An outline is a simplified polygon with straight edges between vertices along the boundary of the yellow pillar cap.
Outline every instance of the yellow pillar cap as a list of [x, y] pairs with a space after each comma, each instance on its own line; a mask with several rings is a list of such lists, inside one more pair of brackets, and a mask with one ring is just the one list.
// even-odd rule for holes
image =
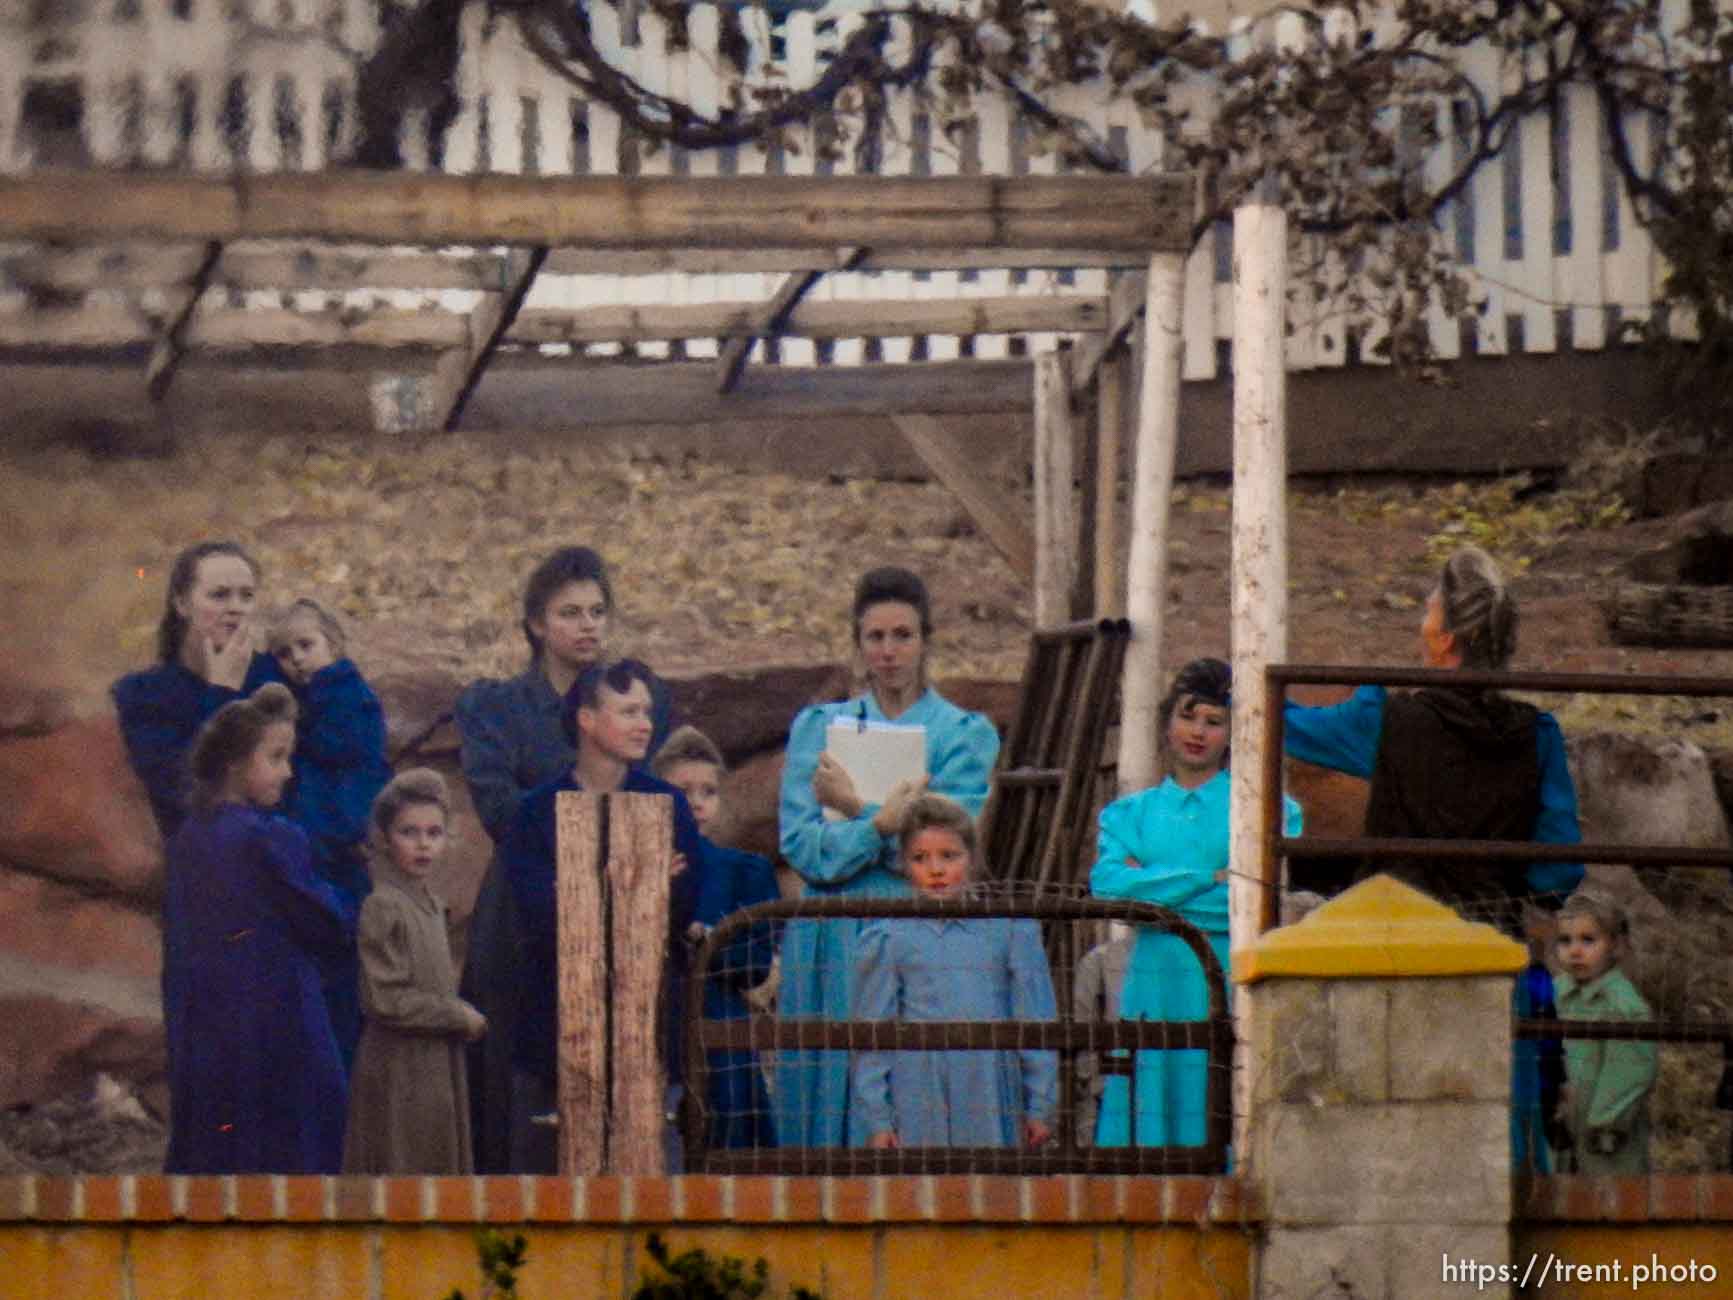
[[1432, 897], [1389, 876], [1381, 874], [1359, 884], [1316, 909], [1297, 924], [1268, 931], [1253, 944], [1232, 954], [1233, 979], [1242, 985], [1273, 977], [1332, 978], [1373, 978], [1514, 973], [1528, 965], [1527, 949], [1487, 924], [1469, 922]]

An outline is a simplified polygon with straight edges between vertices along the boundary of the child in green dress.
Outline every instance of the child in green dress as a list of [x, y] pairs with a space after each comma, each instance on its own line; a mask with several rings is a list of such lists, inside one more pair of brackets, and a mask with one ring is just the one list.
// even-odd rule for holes
[[[1560, 1118], [1570, 1137], [1572, 1148], [1559, 1154], [1561, 1172], [1589, 1174], [1631, 1174], [1648, 1172], [1650, 1129], [1648, 1099], [1656, 1078], [1657, 1054], [1653, 1042], [1614, 1039], [1592, 1040], [1567, 1038], [1564, 1042], [1566, 1082], [1560, 1104]], [[1578, 890], [1559, 911], [1556, 952], [1565, 972], [1556, 985], [1556, 1009], [1561, 1020], [1652, 1020], [1651, 1009], [1619, 967], [1629, 948], [1629, 920], [1622, 906], [1594, 891]]]

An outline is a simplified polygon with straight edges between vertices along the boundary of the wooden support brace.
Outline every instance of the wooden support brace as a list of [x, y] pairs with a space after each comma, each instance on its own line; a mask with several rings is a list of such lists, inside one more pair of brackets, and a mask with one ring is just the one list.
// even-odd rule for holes
[[1139, 271], [1115, 275], [1109, 294], [1108, 317], [1105, 331], [1080, 341], [1071, 364], [1071, 382], [1076, 390], [1086, 389], [1093, 381], [1104, 360], [1127, 342], [1144, 306], [1148, 285], [1146, 273]]
[[152, 402], [161, 402], [166, 395], [188, 347], [186, 337], [197, 306], [211, 283], [223, 254], [223, 243], [214, 240], [208, 242], [180, 306], [162, 332], [153, 349], [147, 366], [146, 379], [147, 391]]
[[939, 420], [927, 415], [899, 413], [891, 417], [908, 443], [939, 482], [952, 492], [988, 541], [997, 549], [1020, 579], [1032, 583], [1035, 573], [1035, 539], [1024, 521], [1025, 511], [1021, 503], [983, 477], [970, 451]]
[[[764, 312], [751, 331], [729, 337], [723, 345], [717, 364], [717, 392], [724, 395], [733, 389], [745, 368], [754, 341], [759, 338], [771, 339], [780, 334], [797, 306], [824, 275], [822, 270], [806, 270], [793, 273], [785, 279], [766, 305]], [[841, 270], [853, 270], [867, 257], [868, 250], [856, 247], [847, 251]]]
[[448, 432], [455, 430], [469, 399], [527, 297], [536, 276], [548, 256], [548, 247], [539, 246], [513, 252], [507, 259], [502, 293], [484, 298], [470, 315], [470, 347], [443, 357], [434, 369], [432, 410], [446, 411], [439, 427]]

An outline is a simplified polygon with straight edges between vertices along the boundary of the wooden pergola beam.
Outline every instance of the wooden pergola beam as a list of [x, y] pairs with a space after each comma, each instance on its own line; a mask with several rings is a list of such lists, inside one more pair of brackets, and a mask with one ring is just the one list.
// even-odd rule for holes
[[[1108, 310], [1101, 295], [807, 302], [783, 323], [779, 333], [810, 338], [895, 337], [924, 334], [1085, 333], [1101, 329]], [[185, 332], [189, 345], [218, 349], [368, 345], [446, 350], [466, 349], [493, 333], [497, 321], [472, 320], [451, 312], [383, 308], [330, 308], [312, 312], [278, 308], [205, 308], [193, 312]], [[751, 329], [762, 304], [716, 303], [523, 309], [503, 324], [502, 336], [521, 344], [643, 342], [727, 336]], [[110, 302], [67, 308], [0, 311], [0, 347], [51, 349], [115, 348], [153, 340], [167, 318]]]
[[437, 365], [433, 376], [435, 408], [443, 411], [440, 427], [448, 432], [455, 430], [469, 399], [498, 348], [512, 326], [549, 252], [545, 246], [514, 252], [508, 258], [508, 280], [503, 292], [486, 296], [469, 315], [470, 345], [449, 353]]
[[[692, 177], [524, 177], [345, 172], [214, 176], [66, 171], [0, 178], [0, 240], [100, 241], [138, 238], [176, 240], [313, 239], [427, 245], [482, 243], [645, 249], [695, 249], [887, 247], [934, 252], [999, 247], [1141, 251], [1182, 248], [1190, 230], [1193, 191], [1190, 177]], [[724, 256], [711, 269], [733, 271], [732, 260]]]
[[1109, 290], [1107, 321], [1099, 336], [1081, 342], [1070, 364], [1073, 391], [1085, 391], [1094, 381], [1104, 359], [1129, 338], [1143, 310], [1147, 289], [1147, 275], [1140, 271], [1115, 276]]
[[[228, 245], [213, 283], [238, 290], [315, 290], [348, 291], [372, 289], [499, 291], [508, 279], [507, 257], [503, 252], [401, 252], [378, 247], [254, 242]], [[192, 282], [203, 255], [203, 244], [125, 242], [69, 247], [15, 245], [0, 252], [0, 289], [60, 291], [163, 289]], [[541, 274], [641, 276], [714, 270], [718, 259], [713, 252], [670, 249], [648, 251], [552, 249]], [[954, 249], [943, 258], [947, 271], [1113, 268], [1144, 263], [1141, 255], [1083, 250]], [[855, 249], [739, 249], [728, 257], [728, 270], [740, 274], [788, 274], [843, 271]], [[880, 248], [864, 254], [852, 268], [859, 271], [936, 270], [935, 254]]]

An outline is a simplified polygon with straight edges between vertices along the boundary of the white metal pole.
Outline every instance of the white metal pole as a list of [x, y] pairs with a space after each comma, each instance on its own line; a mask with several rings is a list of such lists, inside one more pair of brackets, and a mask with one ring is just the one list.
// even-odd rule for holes
[[[1229, 912], [1231, 945], [1236, 951], [1257, 939], [1266, 893], [1276, 885], [1264, 835], [1263, 800], [1281, 798], [1281, 789], [1266, 790], [1266, 720], [1270, 703], [1264, 677], [1266, 665], [1286, 658], [1287, 595], [1285, 298], [1287, 269], [1287, 225], [1282, 207], [1259, 202], [1238, 208], [1234, 218], [1233, 275], [1233, 417], [1234, 457], [1231, 566], [1231, 629], [1233, 681]], [[1234, 1075], [1236, 1149], [1245, 1153], [1244, 1127], [1248, 1113], [1250, 1074], [1243, 1068]], [[1250, 1042], [1245, 999], [1236, 1001], [1237, 1040]]]
[[1144, 342], [1134, 458], [1126, 612], [1133, 628], [1123, 667], [1121, 727], [1118, 762], [1118, 784], [1121, 795], [1154, 785], [1158, 775], [1157, 713], [1162, 690], [1161, 657], [1168, 564], [1169, 523], [1178, 433], [1181, 366], [1183, 347], [1184, 255], [1158, 252], [1149, 263], [1145, 303]]

